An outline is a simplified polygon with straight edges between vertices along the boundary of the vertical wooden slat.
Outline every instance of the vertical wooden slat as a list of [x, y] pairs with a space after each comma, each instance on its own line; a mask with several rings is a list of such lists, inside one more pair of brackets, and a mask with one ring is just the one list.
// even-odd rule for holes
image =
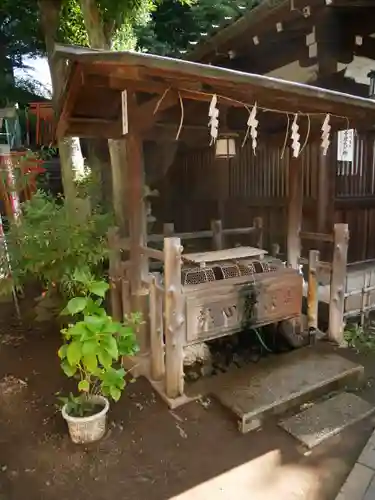
[[151, 356], [151, 375], [154, 380], [160, 380], [164, 377], [165, 373], [164, 351], [163, 328], [162, 297], [156, 283], [156, 277], [152, 275], [150, 286], [150, 334]]
[[121, 295], [122, 295], [120, 270], [121, 262], [121, 254], [119, 242], [118, 228], [114, 227], [109, 229], [107, 234], [109, 251], [109, 273], [110, 289], [111, 311], [113, 318], [117, 321], [121, 321], [123, 318], [122, 302]]
[[256, 217], [253, 222], [253, 225], [256, 229], [256, 243], [255, 243], [257, 248], [263, 248], [263, 221], [261, 217]]
[[122, 291], [121, 296], [122, 294], [122, 312], [124, 320], [131, 314], [131, 297], [130, 284], [129, 280], [124, 277], [123, 276], [121, 290]]
[[329, 232], [329, 228], [331, 228], [333, 223], [334, 200], [335, 196], [335, 188], [336, 174], [335, 170], [331, 168], [331, 159], [329, 155], [324, 156], [320, 150], [319, 153], [318, 187], [317, 211], [316, 209], [317, 218], [316, 222], [317, 226], [317, 231], [322, 233]]
[[302, 177], [302, 170], [301, 157], [297, 158], [290, 157], [289, 172], [288, 222], [287, 239], [287, 257], [288, 265], [295, 269], [299, 269], [299, 262], [301, 249], [300, 240], [300, 235], [302, 216], [303, 200]]
[[317, 272], [319, 261], [319, 251], [315, 250], [310, 250], [309, 253], [308, 276], [308, 283], [307, 306], [308, 326], [309, 330], [317, 330], [318, 326], [318, 289]]
[[330, 290], [329, 319], [329, 326], [328, 335], [331, 340], [341, 345], [344, 340], [344, 321], [345, 291], [345, 283], [347, 272], [347, 258], [349, 235], [348, 224], [335, 224], [334, 229], [334, 246]]
[[180, 238], [164, 238], [164, 250], [165, 260], [164, 271], [165, 293], [164, 301], [165, 307], [165, 385], [166, 395], [170, 398], [176, 398], [182, 395], [184, 390], [183, 357], [183, 350], [185, 329], [184, 306], [181, 283], [181, 256], [182, 250]]
[[173, 235], [175, 231], [174, 224], [175, 223], [164, 223], [163, 226], [163, 234], [165, 237], [169, 237]]
[[211, 223], [211, 229], [213, 232], [213, 238], [212, 245], [214, 250], [220, 250], [224, 248], [224, 237], [222, 227], [222, 221], [220, 220], [212, 220]]
[[361, 325], [364, 326], [366, 317], [366, 311], [365, 309], [367, 304], [368, 294], [371, 292], [366, 292], [366, 288], [370, 285], [371, 279], [371, 274], [366, 271], [364, 271], [363, 280], [363, 284], [361, 296]]
[[129, 217], [130, 221], [129, 225], [130, 255], [131, 265], [129, 273], [130, 277], [132, 300], [132, 310], [140, 312], [143, 316], [143, 322], [140, 326], [138, 332], [138, 342], [141, 355], [148, 352], [149, 347], [148, 322], [148, 291], [143, 287], [142, 282], [147, 280], [148, 276], [148, 260], [147, 256], [139, 251], [140, 246], [147, 246], [147, 222], [146, 211], [144, 201], [144, 181], [143, 158], [143, 152], [142, 139], [133, 133], [129, 133], [126, 137], [127, 141], [127, 147], [128, 177], [127, 182], [129, 205]]

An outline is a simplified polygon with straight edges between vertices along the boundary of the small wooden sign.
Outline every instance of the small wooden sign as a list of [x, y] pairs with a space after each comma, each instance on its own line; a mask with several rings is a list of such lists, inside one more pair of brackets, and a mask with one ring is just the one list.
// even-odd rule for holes
[[122, 115], [122, 133], [123, 135], [127, 135], [129, 131], [128, 128], [128, 115], [127, 96], [127, 92], [125, 89], [121, 94]]

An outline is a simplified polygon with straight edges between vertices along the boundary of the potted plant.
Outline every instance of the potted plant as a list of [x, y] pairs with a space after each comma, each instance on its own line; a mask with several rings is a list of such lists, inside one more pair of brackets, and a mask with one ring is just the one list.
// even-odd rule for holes
[[95, 280], [83, 274], [76, 273], [75, 278], [81, 285], [82, 295], [70, 299], [63, 313], [78, 319], [73, 323], [69, 324], [67, 328], [61, 329], [64, 339], [64, 343], [60, 348], [58, 353], [64, 373], [69, 377], [76, 377], [78, 381], [78, 396], [71, 395], [67, 398], [59, 398], [63, 402], [62, 415], [67, 423], [72, 441], [76, 443], [85, 443], [98, 440], [104, 435], [106, 428], [106, 418], [109, 407], [109, 399], [118, 401], [125, 386], [125, 371], [121, 365], [121, 356], [134, 354], [137, 349], [135, 337], [135, 325], [139, 319], [133, 315], [129, 321], [122, 323], [114, 321], [106, 312], [103, 306], [103, 301], [109, 286], [107, 282]]

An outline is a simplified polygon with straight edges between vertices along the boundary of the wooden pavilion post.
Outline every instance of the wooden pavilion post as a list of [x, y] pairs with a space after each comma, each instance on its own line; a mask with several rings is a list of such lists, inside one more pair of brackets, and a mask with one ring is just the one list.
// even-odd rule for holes
[[165, 389], [167, 397], [173, 399], [182, 396], [184, 391], [183, 350], [185, 329], [184, 304], [182, 295], [181, 278], [181, 258], [182, 248], [180, 238], [174, 237], [164, 238], [164, 260], [165, 310]]
[[319, 250], [310, 250], [309, 254], [308, 271], [308, 283], [307, 304], [307, 308], [308, 326], [309, 332], [318, 330], [318, 285], [317, 274], [319, 263]]
[[334, 226], [334, 248], [332, 264], [332, 268], [330, 290], [329, 317], [329, 323], [328, 336], [330, 340], [340, 345], [344, 343], [344, 323], [345, 301], [347, 265], [347, 257], [349, 237], [349, 233], [348, 224], [341, 223]]
[[290, 155], [289, 170], [289, 183], [288, 216], [287, 239], [287, 261], [289, 266], [295, 269], [299, 269], [299, 262], [301, 250], [300, 239], [300, 233], [302, 220], [303, 198], [303, 174], [301, 157], [295, 158]]
[[140, 355], [146, 355], [149, 350], [149, 328], [148, 291], [144, 284], [148, 278], [148, 259], [146, 255], [140, 251], [140, 246], [147, 246], [147, 218], [144, 200], [144, 180], [143, 147], [141, 135], [137, 134], [136, 107], [135, 97], [131, 94], [129, 101], [130, 127], [130, 131], [126, 136], [127, 168], [127, 180], [126, 184], [129, 215], [129, 228], [130, 280], [132, 311], [142, 313], [142, 323], [139, 328], [138, 335], [138, 343], [140, 351]]

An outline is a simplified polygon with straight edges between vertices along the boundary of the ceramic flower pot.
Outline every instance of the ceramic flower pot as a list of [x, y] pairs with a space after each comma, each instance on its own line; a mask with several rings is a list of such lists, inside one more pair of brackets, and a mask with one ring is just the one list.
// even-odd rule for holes
[[65, 404], [62, 409], [62, 417], [67, 421], [70, 436], [73, 442], [82, 444], [96, 441], [102, 438], [105, 434], [107, 421], [107, 415], [109, 408], [109, 402], [104, 396], [92, 396], [91, 400], [94, 404], [102, 407], [102, 409], [96, 414], [84, 417], [78, 417], [72, 416], [67, 413], [67, 405]]

